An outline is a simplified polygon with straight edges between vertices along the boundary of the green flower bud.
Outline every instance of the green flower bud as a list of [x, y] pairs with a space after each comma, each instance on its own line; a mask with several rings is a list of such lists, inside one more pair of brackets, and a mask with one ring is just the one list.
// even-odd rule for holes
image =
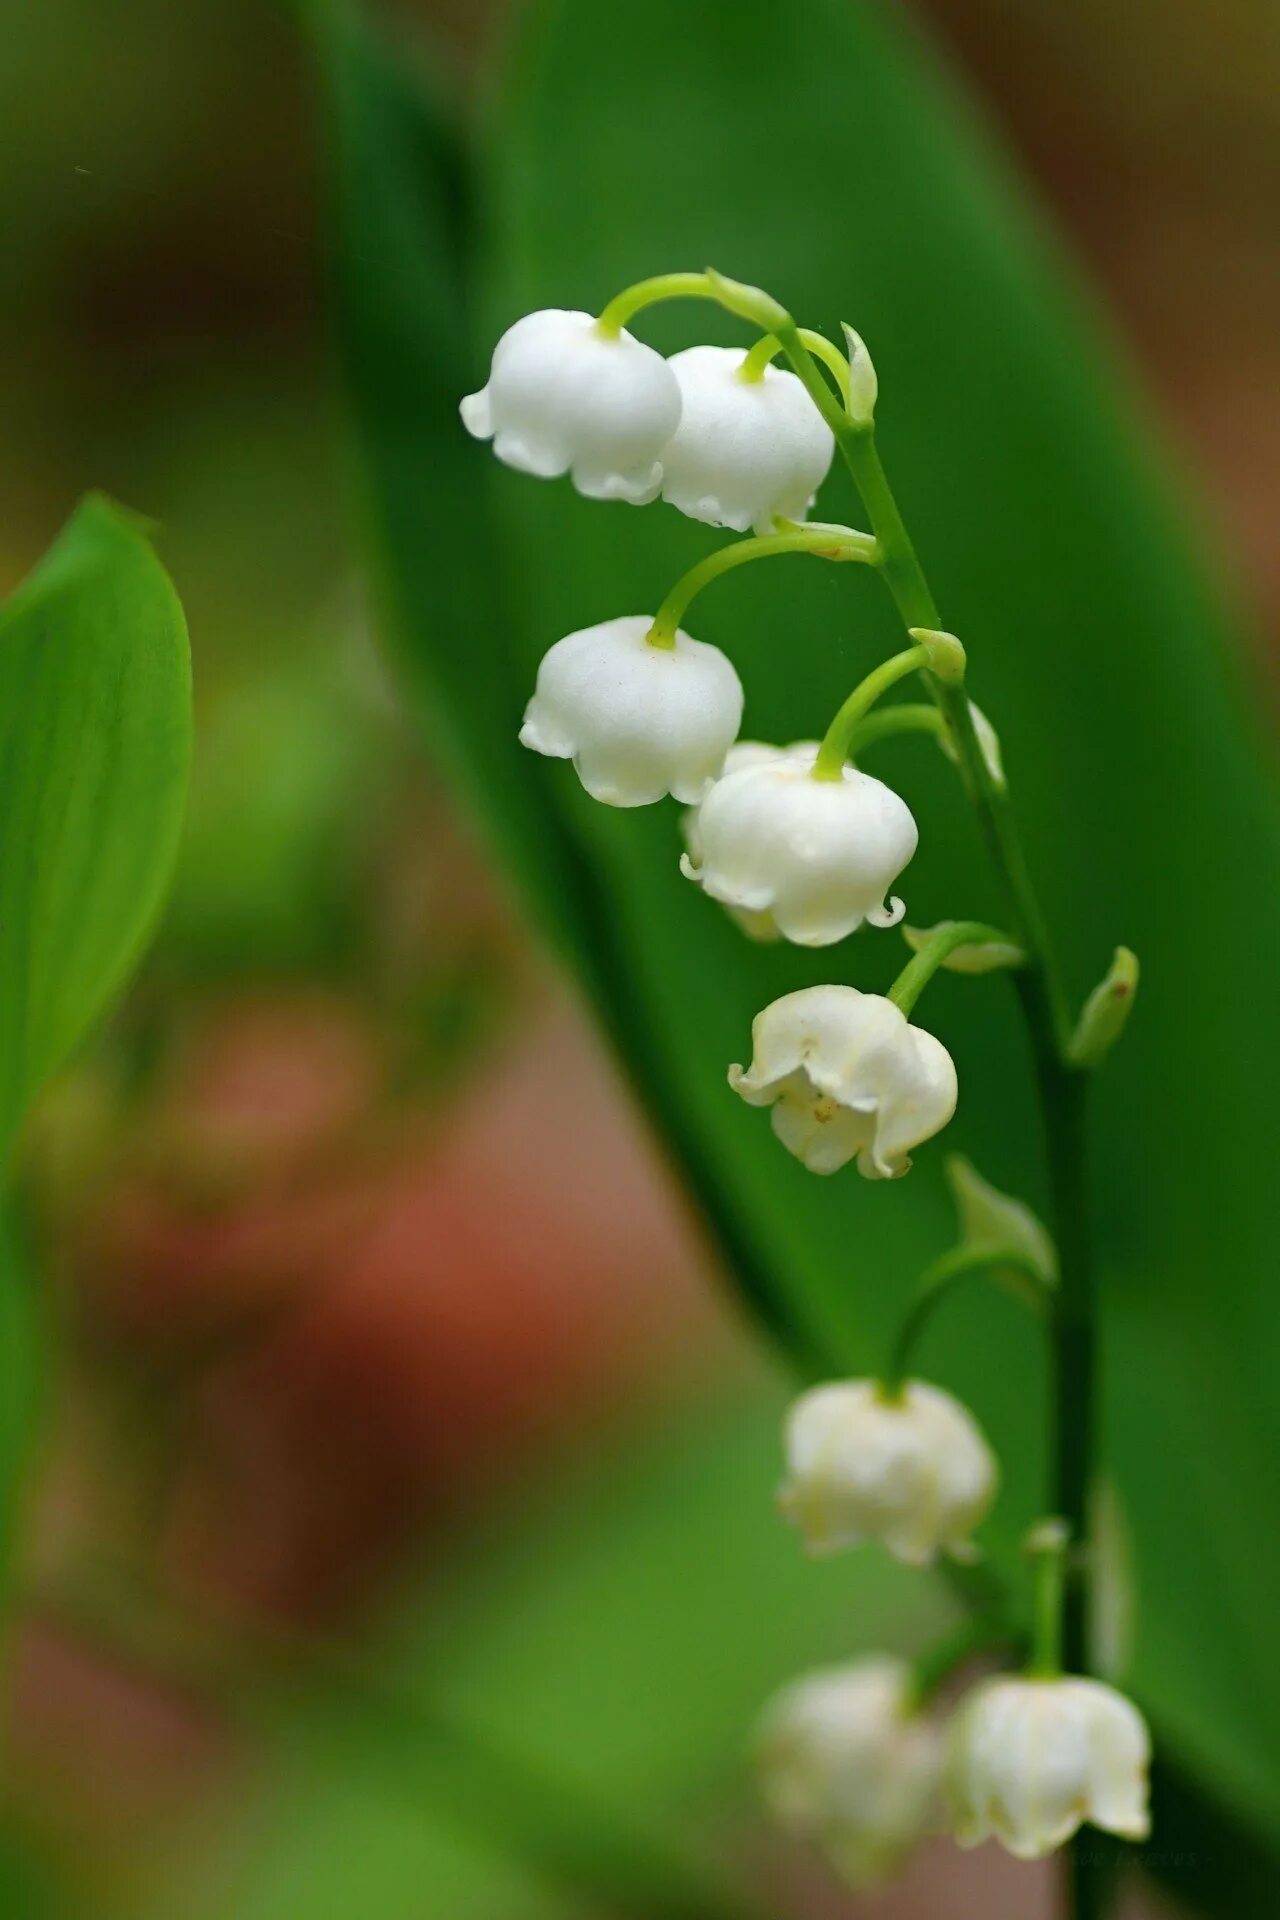
[[875, 408], [878, 396], [878, 379], [874, 364], [860, 335], [846, 323], [842, 323], [849, 358], [849, 415], [856, 425], [869, 427], [873, 424]]
[[1068, 1049], [1070, 1058], [1076, 1066], [1095, 1067], [1101, 1063], [1119, 1038], [1129, 1018], [1139, 979], [1139, 963], [1132, 950], [1118, 946], [1107, 974], [1086, 1000]]

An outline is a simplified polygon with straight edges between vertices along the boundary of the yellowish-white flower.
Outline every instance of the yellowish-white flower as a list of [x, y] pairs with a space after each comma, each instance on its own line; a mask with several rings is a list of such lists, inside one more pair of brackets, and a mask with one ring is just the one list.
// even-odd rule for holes
[[779, 1499], [785, 1515], [797, 1526], [810, 1553], [825, 1554], [877, 1539], [897, 1558], [913, 1567], [929, 1564], [943, 1551], [960, 1560], [973, 1557], [972, 1534], [992, 1505], [998, 1479], [996, 1460], [969, 1412], [942, 1389], [914, 1380], [891, 1393], [879, 1380], [857, 1380], [824, 1385], [804, 1393], [789, 1411], [785, 1439], [788, 1474]]
[[958, 1844], [971, 1848], [993, 1836], [1020, 1859], [1038, 1858], [1059, 1848], [1085, 1822], [1128, 1839], [1145, 1839], [1150, 1829], [1147, 1776], [1151, 1741], [1142, 1715], [1124, 1695], [1100, 1681], [1077, 1677], [1041, 1678], [997, 1678], [981, 1684], [961, 1703], [948, 1735], [947, 1793]]
[[740, 531], [772, 532], [775, 516], [802, 521], [831, 465], [834, 437], [796, 375], [770, 366], [758, 379], [742, 379], [741, 371], [746, 355], [742, 349], [702, 345], [674, 355], [668, 364], [679, 385], [682, 407], [679, 423], [663, 453], [662, 497], [693, 519]]
[[752, 1024], [753, 1057], [749, 1070], [735, 1064], [729, 1071], [729, 1083], [750, 1105], [771, 1107], [774, 1134], [810, 1171], [830, 1175], [856, 1157], [859, 1171], [867, 1178], [896, 1178], [910, 1169], [910, 1150], [938, 1132], [953, 1116], [957, 1098], [956, 1072], [949, 1053], [935, 1037], [912, 1025], [890, 999], [841, 985], [819, 985], [788, 994], [764, 1008]]
[[677, 631], [673, 647], [657, 647], [647, 641], [652, 618], [634, 615], [575, 632], [556, 643], [543, 658], [520, 734], [521, 743], [546, 756], [572, 759], [584, 787], [596, 799], [621, 808], [649, 804], [668, 794], [687, 804], [697, 804], [720, 771], [740, 725], [744, 692], [734, 667], [721, 651]]
[[789, 748], [763, 749], [749, 761], [729, 763], [698, 809], [697, 853], [683, 857], [682, 871], [724, 905], [754, 914], [768, 914], [782, 937], [800, 945], [823, 946], [843, 939], [867, 921], [879, 928], [895, 926], [905, 910], [900, 899], [885, 900], [889, 888], [915, 853], [919, 835], [908, 806], [885, 784], [847, 765], [835, 781], [812, 777], [818, 747], [804, 743]]
[[590, 497], [642, 504], [656, 497], [662, 482], [661, 454], [680, 421], [681, 402], [678, 382], [663, 357], [622, 329], [617, 335], [600, 333], [594, 316], [580, 311], [549, 309], [524, 316], [503, 334], [495, 348], [487, 386], [461, 401], [462, 422], [474, 437], [492, 440], [496, 456], [509, 466], [544, 479], [570, 473], [577, 490]]
[[925, 1832], [938, 1823], [943, 1742], [935, 1723], [911, 1707], [909, 1666], [890, 1656], [876, 1656], [810, 1674], [782, 1691], [765, 1710], [757, 1740], [757, 1766], [763, 1794], [772, 1815], [791, 1833], [818, 1843], [840, 1875], [856, 1890], [873, 1886], [893, 1874]]

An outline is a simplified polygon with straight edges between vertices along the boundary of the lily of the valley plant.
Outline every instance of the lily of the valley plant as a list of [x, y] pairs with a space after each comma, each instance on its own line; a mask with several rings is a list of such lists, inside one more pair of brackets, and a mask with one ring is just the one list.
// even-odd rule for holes
[[[947, 919], [925, 933], [902, 927], [913, 953], [886, 995], [863, 992], [823, 963], [812, 984], [761, 1009], [753, 1025], [750, 1063], [728, 1065], [728, 1088], [768, 1114], [779, 1143], [814, 1173], [895, 1181], [956, 1112], [957, 1072], [944, 1042], [913, 1016], [934, 972], [1009, 973], [1025, 1017], [1045, 1130], [1054, 1233], [956, 1157], [947, 1164], [961, 1219], [957, 1242], [925, 1272], [878, 1377], [822, 1383], [800, 1396], [787, 1419], [782, 1510], [812, 1554], [877, 1543], [909, 1566], [950, 1565], [973, 1612], [958, 1630], [911, 1662], [876, 1653], [796, 1681], [766, 1710], [757, 1746], [765, 1798], [784, 1826], [820, 1845], [837, 1871], [859, 1888], [891, 1875], [928, 1831], [950, 1831], [963, 1847], [993, 1837], [1021, 1859], [1061, 1849], [1085, 1822], [1129, 1841], [1147, 1834], [1148, 1731], [1136, 1706], [1092, 1673], [1085, 1626], [1098, 1570], [1093, 1540], [1095, 1313], [1082, 1162], [1083, 1099], [1089, 1078], [1121, 1031], [1137, 981], [1136, 961], [1123, 947], [1076, 1021], [1070, 1018], [1011, 812], [999, 739], [968, 694], [966, 648], [944, 628], [881, 463], [875, 439], [876, 373], [859, 335], [845, 327], [845, 349], [798, 325], [770, 295], [710, 272], [667, 274], [626, 289], [595, 315], [555, 310], [524, 316], [497, 343], [487, 386], [461, 403], [464, 424], [510, 466], [545, 479], [566, 475], [592, 499], [669, 503], [690, 517], [746, 535], [695, 565], [650, 613], [615, 612], [549, 647], [519, 737], [537, 753], [571, 761], [588, 794], [618, 808], [674, 799], [684, 807], [671, 860], [751, 937], [820, 949], [879, 937], [904, 920], [897, 887], [916, 850], [919, 827], [907, 802], [854, 758], [904, 731], [933, 734], [979, 816], [1006, 900], [1004, 927]], [[874, 668], [806, 742], [739, 741], [744, 689], [729, 658], [685, 629], [694, 598], [731, 567], [795, 552], [875, 570], [901, 613], [907, 644]], [[910, 1370], [920, 1331], [956, 1286], [977, 1277], [1012, 1287], [1041, 1314], [1052, 1345], [1052, 1484], [1029, 1542], [1029, 1600], [1021, 1608], [993, 1574], [971, 1589], [963, 1570], [999, 1490], [998, 1464], [973, 1412]], [[675, 297], [715, 302], [756, 329], [746, 348], [697, 346], [665, 360], [627, 330], [643, 308]], [[806, 518], [837, 451], [849, 468], [871, 525], [865, 531]], [[1069, 1901], [1076, 1915], [1099, 1911], [1097, 1846], [1072, 1850]], [[988, 1669], [945, 1716], [937, 1701], [980, 1652]], [[878, 705], [883, 694], [914, 675], [926, 700]]]

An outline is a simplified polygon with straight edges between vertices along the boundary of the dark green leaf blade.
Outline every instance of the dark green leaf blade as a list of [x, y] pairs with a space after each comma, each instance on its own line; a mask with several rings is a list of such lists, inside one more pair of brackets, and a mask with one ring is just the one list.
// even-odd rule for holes
[[335, 270], [339, 343], [353, 398], [370, 561], [387, 631], [417, 721], [512, 875], [530, 911], [572, 969], [684, 1170], [693, 1170], [699, 1198], [759, 1315], [799, 1352], [818, 1350], [741, 1221], [703, 1127], [671, 1086], [643, 999], [624, 983], [635, 958], [617, 900], [573, 822], [562, 817], [542, 764], [517, 746], [531, 630], [522, 610], [524, 588], [510, 564], [517, 523], [494, 513], [486, 458], [460, 427], [457, 402], [470, 380], [468, 318], [474, 293], [473, 236], [466, 212], [474, 195], [453, 133], [425, 89], [344, 6], [321, 2], [303, 9], [313, 34], [334, 152]]

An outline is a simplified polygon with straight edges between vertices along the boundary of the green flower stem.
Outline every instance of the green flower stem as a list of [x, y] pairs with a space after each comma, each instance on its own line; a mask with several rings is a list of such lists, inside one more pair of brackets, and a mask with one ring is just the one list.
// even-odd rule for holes
[[980, 1654], [999, 1653], [1007, 1658], [1016, 1656], [1019, 1650], [1019, 1638], [1009, 1621], [998, 1615], [976, 1614], [962, 1621], [915, 1662], [907, 1698], [907, 1711], [919, 1711], [929, 1706], [936, 1694], [958, 1669]]
[[763, 290], [730, 280], [710, 269], [704, 272], [674, 272], [645, 279], [625, 289], [608, 302], [595, 324], [599, 334], [614, 339], [644, 307], [677, 299], [693, 298], [709, 301], [763, 328], [762, 338], [748, 351], [739, 374], [748, 382], [761, 380], [767, 366], [786, 347], [776, 327], [782, 322], [808, 353], [822, 361], [833, 375], [845, 408], [850, 400], [850, 369], [848, 359], [835, 344], [816, 331], [796, 327], [787, 312]]
[[945, 739], [945, 718], [936, 706], [919, 703], [904, 703], [883, 708], [864, 717], [855, 728], [850, 745], [850, 757], [855, 758], [867, 747], [889, 737], [903, 733], [925, 733], [936, 739]]
[[[850, 372], [848, 360], [836, 345], [821, 334], [808, 329], [797, 329], [797, 337], [813, 356], [823, 362], [835, 378], [844, 406], [848, 406], [850, 390]], [[759, 382], [768, 366], [784, 348], [777, 334], [770, 333], [761, 337], [748, 352], [739, 371], [739, 377], [746, 382]]]
[[622, 291], [605, 306], [597, 322], [597, 330], [607, 337], [615, 337], [643, 307], [674, 299], [693, 298], [708, 300], [761, 328], [762, 333], [776, 332], [783, 323], [795, 331], [790, 315], [765, 290], [732, 280], [710, 269], [703, 272], [676, 272], [648, 278]]
[[998, 944], [1005, 947], [1011, 944], [1009, 935], [984, 923], [958, 921], [939, 927], [908, 963], [888, 990], [887, 996], [904, 1014], [909, 1016], [923, 988], [952, 953], [964, 946]]
[[798, 527], [784, 532], [748, 538], [716, 550], [682, 576], [662, 602], [647, 636], [651, 645], [668, 648], [674, 646], [676, 632], [692, 600], [715, 579], [742, 564], [783, 554], [806, 553], [837, 562], [852, 561], [875, 565], [880, 553], [874, 537], [852, 529]]
[[1043, 1275], [1029, 1256], [1014, 1249], [995, 1249], [958, 1246], [938, 1258], [922, 1274], [914, 1298], [899, 1327], [882, 1380], [885, 1391], [891, 1398], [899, 1396], [909, 1371], [912, 1354], [934, 1313], [959, 1285], [976, 1278], [999, 1279], [1001, 1275], [1016, 1277], [1021, 1296], [1042, 1304], [1048, 1292]]
[[829, 726], [820, 746], [813, 770], [813, 778], [825, 781], [839, 780], [851, 754], [853, 738], [859, 724], [880, 696], [899, 680], [927, 665], [930, 657], [928, 647], [917, 645], [885, 660], [861, 681], [840, 707]]
[[707, 273], [675, 272], [649, 278], [628, 287], [608, 302], [597, 319], [597, 331], [607, 337], [616, 337], [635, 315], [647, 306], [679, 298], [701, 298], [719, 303]]
[[1058, 1678], [1063, 1670], [1064, 1594], [1070, 1533], [1064, 1521], [1053, 1518], [1041, 1522], [1033, 1530], [1028, 1542], [1028, 1551], [1033, 1561], [1033, 1581], [1031, 1654], [1027, 1669], [1029, 1675], [1039, 1678]]
[[[1055, 1306], [1054, 1412], [1052, 1416], [1054, 1504], [1079, 1542], [1087, 1541], [1088, 1503], [1096, 1425], [1096, 1313], [1084, 1161], [1084, 1074], [1068, 1059], [1069, 1030], [1056, 961], [1005, 791], [994, 780], [977, 739], [962, 675], [946, 680], [927, 672], [925, 677], [944, 716], [1007, 901], [1012, 937], [1028, 954], [1028, 964], [1014, 976], [1031, 1045], [1045, 1133], [1054, 1227], [1061, 1263], [1061, 1283]], [[881, 570], [908, 629], [940, 627], [939, 612], [880, 461], [872, 428], [844, 414], [793, 323], [773, 326], [791, 362], [832, 431], [856, 485], [882, 552]], [[1085, 1596], [1079, 1580], [1069, 1586], [1064, 1629], [1066, 1658], [1071, 1671], [1088, 1671]]]

